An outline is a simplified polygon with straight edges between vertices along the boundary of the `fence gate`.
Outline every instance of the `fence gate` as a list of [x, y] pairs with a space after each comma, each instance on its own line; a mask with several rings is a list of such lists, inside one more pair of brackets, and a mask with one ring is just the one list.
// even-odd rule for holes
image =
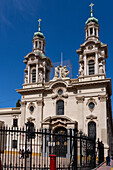
[[33, 170], [31, 169], [40, 170], [49, 170], [50, 168], [50, 159], [49, 155], [54, 154], [56, 154], [56, 166], [57, 170], [77, 170], [81, 169], [84, 170], [88, 170], [95, 167], [95, 142], [94, 140], [89, 138], [81, 133], [78, 133], [76, 129], [61, 129], [63, 128], [58, 129], [53, 134], [50, 129], [43, 129], [39, 131], [35, 131], [34, 126], [30, 121], [26, 125], [26, 129], [21, 129], [15, 128], [17, 129], [11, 128], [13, 129], [7, 128], [0, 128], [0, 146], [1, 158], [3, 170]]
[[98, 164], [102, 164], [100, 163], [104, 162], [104, 145], [101, 140], [101, 143], [98, 138]]

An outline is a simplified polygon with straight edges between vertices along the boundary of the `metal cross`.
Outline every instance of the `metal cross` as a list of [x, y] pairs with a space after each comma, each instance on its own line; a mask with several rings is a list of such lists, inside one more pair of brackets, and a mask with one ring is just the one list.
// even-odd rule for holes
[[39, 17], [38, 23], [39, 21], [39, 26], [41, 21], [42, 21]]
[[38, 30], [40, 33], [40, 26], [41, 28], [40, 23], [42, 20], [39, 18], [38, 22], [39, 22]]
[[91, 17], [93, 17], [93, 8], [92, 8], [94, 5], [92, 2], [89, 6], [91, 7]]

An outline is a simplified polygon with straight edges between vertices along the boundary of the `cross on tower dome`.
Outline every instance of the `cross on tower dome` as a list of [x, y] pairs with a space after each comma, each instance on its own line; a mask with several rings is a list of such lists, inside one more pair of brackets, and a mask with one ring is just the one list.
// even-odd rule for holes
[[91, 17], [93, 17], [93, 8], [92, 8], [94, 5], [92, 2], [89, 6], [91, 7]]

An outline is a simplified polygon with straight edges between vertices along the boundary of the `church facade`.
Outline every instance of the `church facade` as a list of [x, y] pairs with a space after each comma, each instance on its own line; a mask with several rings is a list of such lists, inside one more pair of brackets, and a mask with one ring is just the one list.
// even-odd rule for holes
[[55, 74], [52, 80], [49, 79], [50, 70], [51, 72], [52, 63], [50, 58], [46, 57], [45, 52], [45, 38], [43, 34], [40, 30], [40, 19], [39, 22], [39, 31], [34, 33], [33, 42], [33, 51], [25, 56], [24, 62], [26, 66], [24, 71], [25, 73], [25, 77], [23, 87], [22, 89], [17, 89], [16, 91], [21, 94], [21, 108], [8, 108], [0, 109], [0, 116], [1, 124], [6, 125], [17, 127], [17, 126], [21, 127], [25, 126], [25, 123], [29, 121], [33, 122], [36, 129], [48, 128], [52, 130], [52, 132], [65, 132], [72, 127], [72, 129], [76, 128], [89, 136], [94, 138], [98, 141], [98, 138], [103, 141], [105, 149], [105, 156], [107, 155], [108, 151], [112, 152], [112, 120], [111, 97], [112, 94], [111, 89], [111, 79], [106, 77], [106, 69], [105, 64], [108, 57], [108, 51], [107, 44], [103, 44], [99, 39], [99, 24], [97, 19], [93, 15], [93, 11], [91, 6], [91, 17], [86, 21], [85, 34], [85, 41], [76, 52], [79, 56], [79, 74], [78, 78], [72, 79], [68, 77], [69, 72], [65, 66], [60, 65], [55, 68]]

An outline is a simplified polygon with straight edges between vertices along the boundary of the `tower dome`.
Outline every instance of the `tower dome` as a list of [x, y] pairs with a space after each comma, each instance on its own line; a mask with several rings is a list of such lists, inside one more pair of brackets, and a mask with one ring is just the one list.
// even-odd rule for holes
[[33, 42], [33, 52], [39, 52], [45, 54], [45, 44], [46, 44], [44, 35], [43, 34], [40, 30], [41, 26], [40, 25], [41, 19], [38, 20], [39, 23], [38, 28], [38, 32], [36, 32], [34, 33]]
[[99, 28], [98, 19], [96, 19], [93, 15], [93, 8], [91, 8], [95, 5], [91, 3], [90, 5], [91, 9], [91, 15], [87, 20], [85, 24], [86, 24], [85, 30], [86, 34], [86, 41], [88, 39], [92, 39], [93, 38], [98, 40], [99, 38]]

